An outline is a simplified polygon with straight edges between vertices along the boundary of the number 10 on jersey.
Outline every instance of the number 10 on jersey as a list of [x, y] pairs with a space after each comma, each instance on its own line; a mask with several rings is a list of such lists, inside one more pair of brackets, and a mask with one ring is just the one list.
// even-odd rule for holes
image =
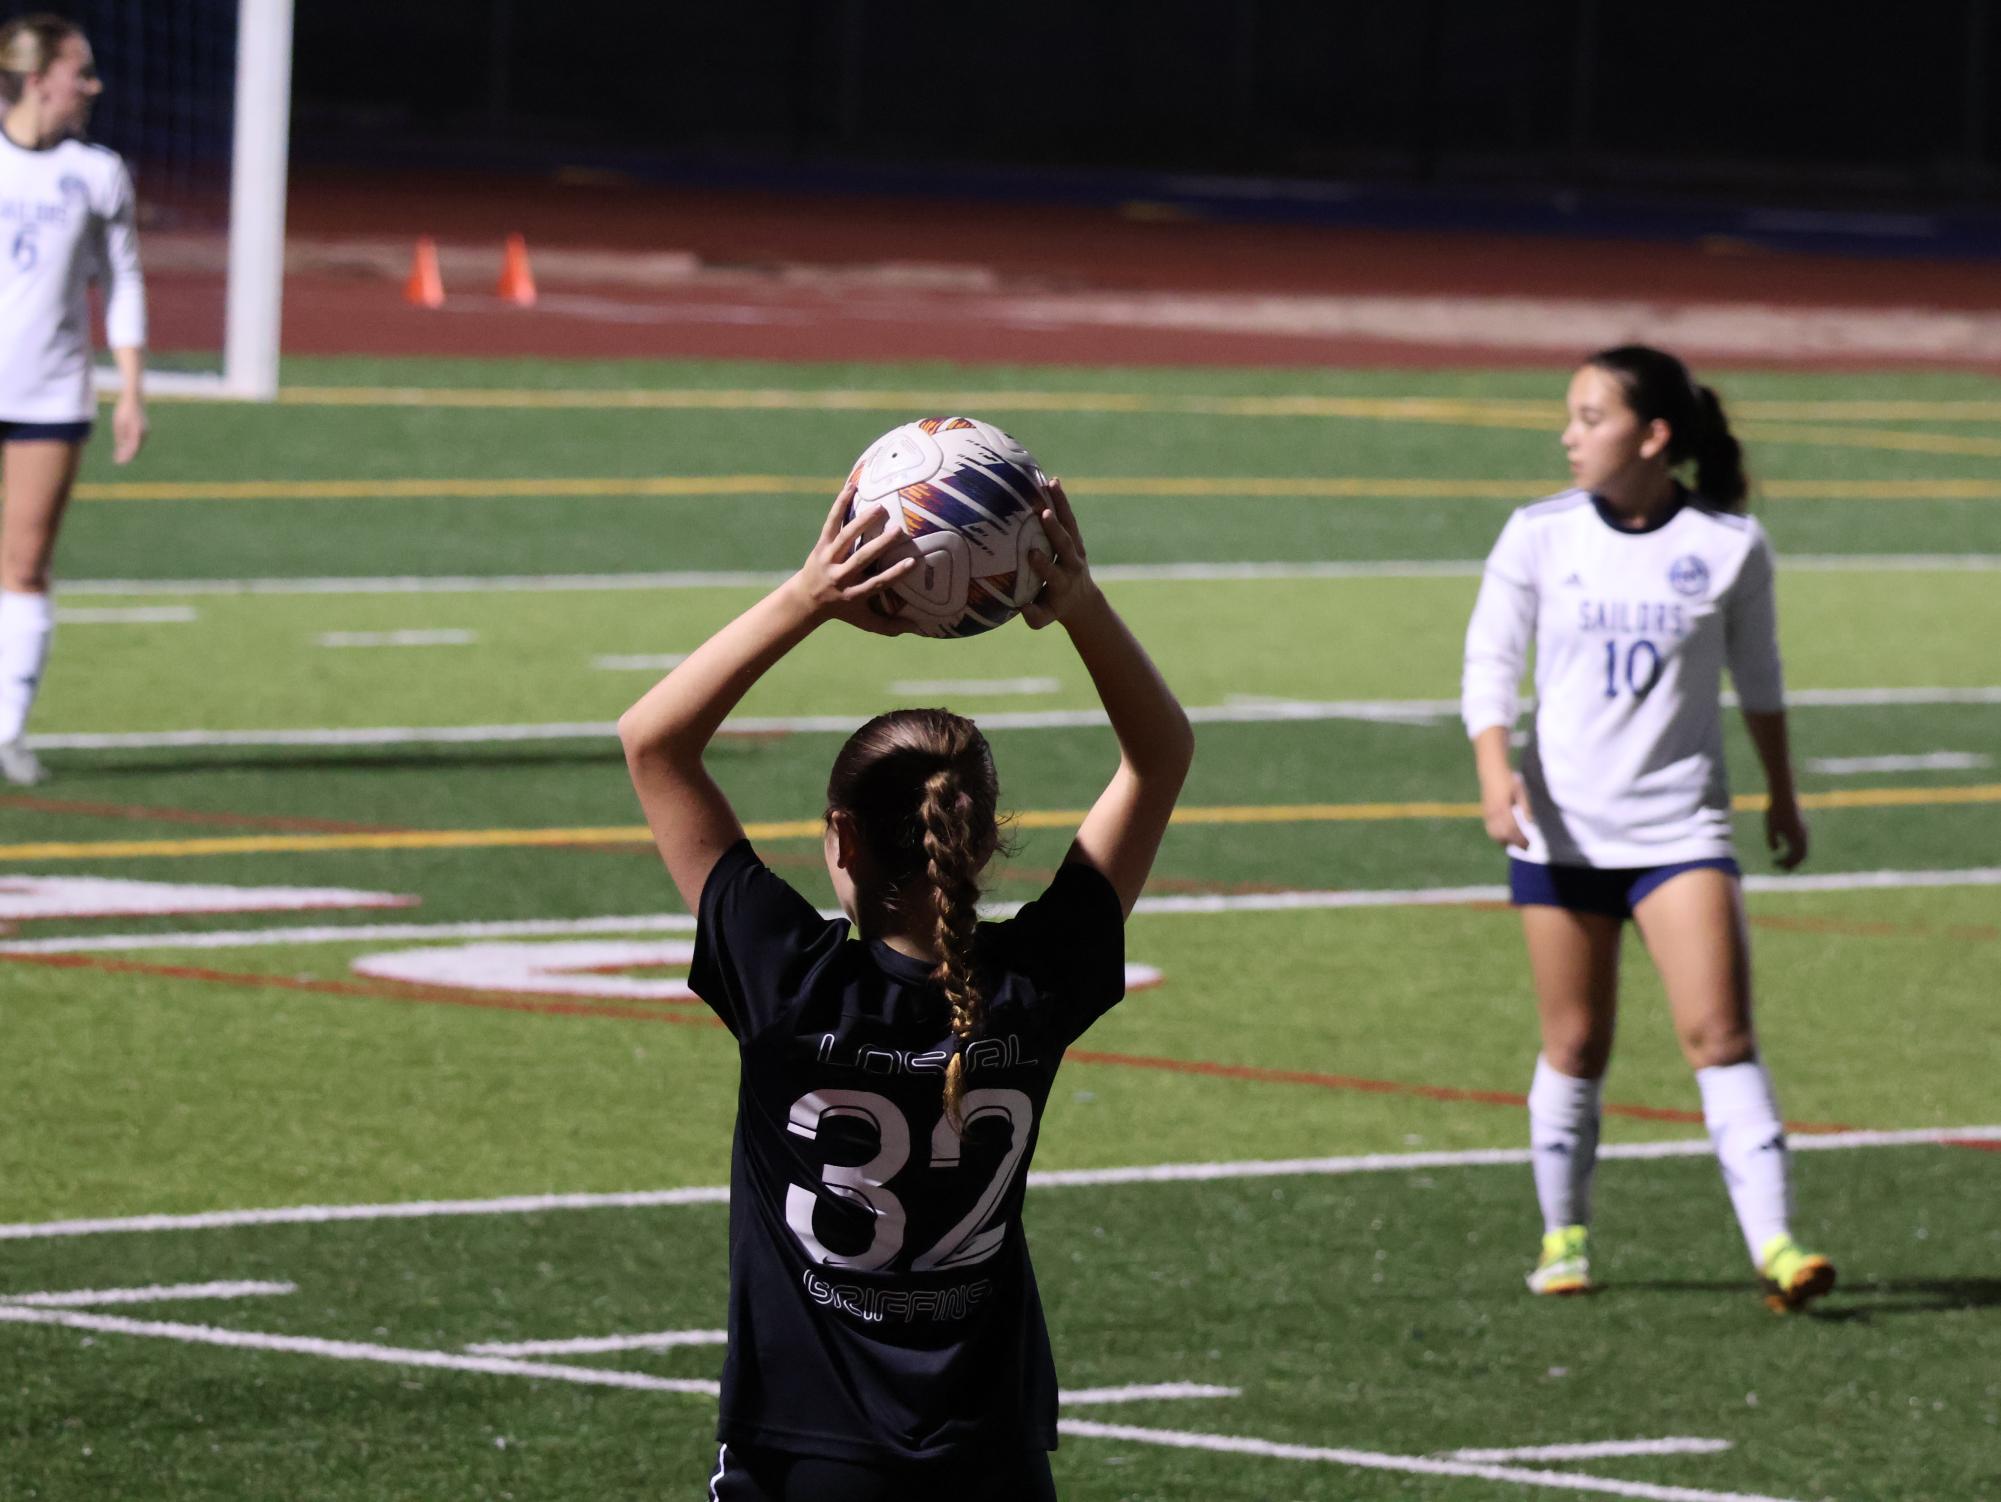
[[1654, 642], [1643, 637], [1632, 641], [1622, 654], [1618, 640], [1608, 640], [1605, 644], [1605, 697], [1614, 699], [1623, 689], [1642, 699], [1657, 685], [1662, 671], [1662, 654]]

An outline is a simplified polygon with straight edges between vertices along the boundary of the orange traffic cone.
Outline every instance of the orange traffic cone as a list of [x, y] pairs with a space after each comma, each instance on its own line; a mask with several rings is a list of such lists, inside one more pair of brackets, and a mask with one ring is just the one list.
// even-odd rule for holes
[[415, 306], [434, 309], [444, 306], [445, 294], [440, 273], [437, 246], [430, 236], [421, 236], [416, 240], [411, 271], [404, 290], [405, 300]]
[[529, 261], [524, 237], [517, 232], [506, 237], [502, 271], [496, 290], [499, 297], [520, 307], [532, 307], [536, 302], [537, 292]]

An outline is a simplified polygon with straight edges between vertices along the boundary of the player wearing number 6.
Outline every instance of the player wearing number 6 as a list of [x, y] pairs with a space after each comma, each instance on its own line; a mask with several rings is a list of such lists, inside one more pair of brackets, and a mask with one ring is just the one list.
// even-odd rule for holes
[[740, 1083], [731, 1180], [729, 1347], [710, 1496], [718, 1502], [1033, 1502], [1054, 1497], [1047, 1454], [1055, 1445], [1055, 1371], [1020, 1219], [1024, 1183], [1053, 1077], [1066, 1047], [1124, 994], [1123, 926], [1149, 871], [1193, 753], [1189, 722], [1145, 653], [1094, 583], [1061, 485], [1052, 484], [1041, 518], [1052, 552], [1027, 555], [1043, 588], [1024, 613], [1032, 626], [1062, 625], [1099, 693], [1119, 746], [1119, 763], [1046, 891], [1007, 922], [976, 921], [982, 871], [1000, 845], [996, 776], [986, 742], [971, 722], [941, 710], [897, 710], [863, 724], [837, 754], [827, 790], [823, 854], [846, 919], [828, 921], [758, 858], [703, 758], [725, 716], [759, 677], [821, 625], [837, 619], [883, 633], [908, 628], [866, 608], [869, 597], [917, 565], [903, 532], [873, 505], [846, 520], [853, 482], [840, 493], [803, 568], [705, 643], [627, 712], [619, 726], [633, 782], [672, 880], [699, 923], [690, 983], [739, 1040]]
[[[1489, 556], [1466, 640], [1462, 709], [1474, 746], [1487, 834], [1509, 850], [1511, 895], [1519, 907], [1539, 1001], [1542, 1047], [1529, 1097], [1533, 1173], [1546, 1227], [1541, 1258], [1528, 1283], [1537, 1294], [1578, 1293], [1590, 1288], [1588, 1233], [1602, 1085], [1614, 1033], [1618, 963], [1624, 920], [1636, 922], [1661, 978], [1740, 1226], [1773, 1308], [1796, 1309], [1833, 1287], [1834, 1267], [1792, 1240], [1785, 1129], [1753, 1034], [1748, 944], [1725, 778], [1720, 707], [1721, 674], [1727, 665], [1766, 778], [1766, 840], [1787, 870], [1803, 860], [1808, 846], [1790, 767], [1775, 614], [1772, 551], [1759, 524], [1742, 513], [1746, 490], [1740, 451], [1713, 390], [1696, 384], [1678, 358], [1630, 345], [1594, 354], [1571, 378], [1563, 439], [1576, 487], [1514, 513]], [[1517, 688], [1533, 647], [1536, 709], [1519, 774], [1509, 766]], [[1675, 478], [1685, 463], [1696, 469], [1692, 491]]]
[[22, 740], [54, 628], [48, 589], [56, 537], [94, 414], [87, 284], [104, 283], [106, 332], [120, 371], [123, 391], [113, 412], [114, 458], [121, 465], [134, 457], [145, 439], [146, 419], [141, 390], [146, 323], [130, 179], [118, 155], [81, 139], [101, 87], [89, 42], [72, 21], [36, 14], [0, 26], [0, 99], [5, 99], [4, 139], [0, 139], [0, 449], [4, 449], [4, 503], [0, 505], [0, 777], [21, 784], [42, 781], [42, 768]]

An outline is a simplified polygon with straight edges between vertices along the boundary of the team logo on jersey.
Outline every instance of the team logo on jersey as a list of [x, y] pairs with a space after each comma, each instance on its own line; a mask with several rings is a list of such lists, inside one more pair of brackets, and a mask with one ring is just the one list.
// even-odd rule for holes
[[73, 174], [65, 174], [59, 181], [58, 186], [64, 200], [66, 208], [81, 208], [87, 204], [89, 190], [87, 185], [83, 179]]
[[1705, 563], [1696, 555], [1687, 555], [1673, 562], [1668, 572], [1668, 581], [1676, 592], [1686, 597], [1694, 597], [1706, 593], [1709, 583], [1709, 572]]

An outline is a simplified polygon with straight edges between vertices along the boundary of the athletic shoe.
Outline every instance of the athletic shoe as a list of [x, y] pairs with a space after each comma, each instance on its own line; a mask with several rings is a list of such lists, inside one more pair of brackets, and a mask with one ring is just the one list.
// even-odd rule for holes
[[26, 746], [23, 740], [17, 739], [0, 743], [0, 777], [12, 784], [25, 786], [41, 783], [47, 779], [48, 774], [38, 759]]
[[1582, 1225], [1572, 1225], [1546, 1234], [1543, 1239], [1540, 1257], [1536, 1269], [1526, 1279], [1530, 1292], [1540, 1295], [1571, 1295], [1591, 1292], [1593, 1286], [1590, 1278], [1588, 1248], [1589, 1229]]
[[1760, 1259], [1761, 1284], [1767, 1304], [1774, 1312], [1786, 1313], [1800, 1310], [1832, 1289], [1836, 1282], [1836, 1268], [1826, 1256], [1806, 1252], [1796, 1244], [1790, 1234], [1780, 1233], [1765, 1244]]

